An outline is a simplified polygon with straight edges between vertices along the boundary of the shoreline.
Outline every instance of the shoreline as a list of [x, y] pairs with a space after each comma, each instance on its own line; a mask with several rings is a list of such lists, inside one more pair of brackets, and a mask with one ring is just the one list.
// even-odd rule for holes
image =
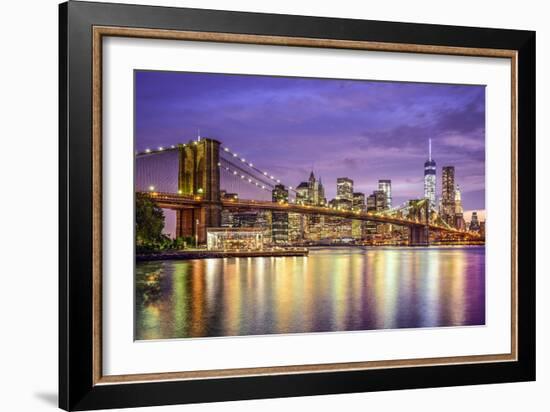
[[220, 258], [251, 257], [280, 257], [307, 256], [310, 251], [306, 248], [295, 248], [297, 249], [279, 250], [243, 251], [212, 251], [204, 250], [182, 251], [173, 251], [148, 254], [136, 254], [136, 262], [166, 260], [190, 260], [197, 259]]
[[202, 250], [180, 251], [169, 251], [147, 254], [136, 254], [136, 262], [158, 261], [165, 260], [187, 260], [217, 258], [260, 257], [303, 257], [309, 255], [309, 249], [314, 250], [332, 248], [336, 249], [349, 248], [407, 248], [414, 249], [418, 248], [441, 247], [477, 247], [486, 246], [483, 244], [433, 244], [429, 246], [419, 246], [383, 245], [329, 245], [314, 245], [302, 248], [298, 248], [282, 250], [243, 251], [214, 251]]

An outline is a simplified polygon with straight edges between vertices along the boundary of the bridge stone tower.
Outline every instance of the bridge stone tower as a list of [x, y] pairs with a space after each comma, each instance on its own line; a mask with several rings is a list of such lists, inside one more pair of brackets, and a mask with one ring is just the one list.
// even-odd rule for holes
[[220, 226], [221, 218], [220, 184], [219, 159], [220, 142], [213, 139], [203, 138], [196, 141], [178, 145], [179, 166], [178, 177], [178, 193], [184, 195], [191, 195], [202, 200], [200, 207], [185, 209], [181, 209], [176, 212], [176, 236], [196, 237], [199, 243], [206, 243], [206, 228]]
[[415, 217], [417, 221], [424, 223], [423, 225], [415, 225], [409, 227], [409, 246], [429, 246], [429, 226], [430, 212], [429, 203], [428, 199], [424, 199], [416, 202], [417, 203], [410, 206], [412, 207], [411, 214]]

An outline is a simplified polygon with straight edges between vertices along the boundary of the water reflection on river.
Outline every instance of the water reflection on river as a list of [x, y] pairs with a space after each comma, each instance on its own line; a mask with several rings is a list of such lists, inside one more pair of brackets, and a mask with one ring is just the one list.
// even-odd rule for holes
[[369, 248], [312, 248], [308, 257], [199, 259], [195, 260], [136, 263], [136, 339], [161, 339], [191, 337], [253, 335], [280, 333], [314, 332], [469, 325], [479, 325], [485, 323], [485, 247]]

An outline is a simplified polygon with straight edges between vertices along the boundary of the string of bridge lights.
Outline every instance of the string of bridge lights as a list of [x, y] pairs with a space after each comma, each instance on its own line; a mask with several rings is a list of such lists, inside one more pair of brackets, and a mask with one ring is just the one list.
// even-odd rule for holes
[[[244, 158], [239, 156], [238, 154], [233, 152], [227, 147], [221, 146], [223, 149], [223, 151], [227, 153], [233, 157], [241, 161], [241, 163], [249, 167], [262, 175], [266, 178], [278, 184], [282, 181], [271, 174], [258, 168], [252, 163], [248, 161]], [[294, 192], [296, 192], [292, 186], [288, 186], [288, 189]]]
[[[244, 157], [240, 157], [237, 153], [233, 152], [227, 147], [221, 146], [224, 152], [229, 154], [234, 158], [238, 160], [243, 164], [260, 174], [265, 178], [270, 180], [278, 184], [281, 184], [281, 180], [277, 178], [268, 172], [264, 170], [258, 168], [251, 162], [247, 161]], [[177, 149], [178, 145], [169, 145], [167, 146], [159, 146], [155, 149], [147, 148], [141, 152], [136, 152], [137, 156], [150, 154], [154, 154], [162, 152], [169, 151]], [[265, 185], [261, 184], [254, 184], [257, 186], [265, 190], [270, 190], [265, 188]], [[288, 186], [288, 189], [296, 194], [296, 190], [292, 186]], [[233, 171], [231, 172], [237, 172], [233, 175], [239, 175], [239, 172]], [[240, 177], [244, 180], [246, 177]], [[248, 182], [253, 184], [257, 182], [255, 182]], [[183, 143], [183, 147], [187, 146]]]
[[168, 146], [159, 146], [159, 147], [155, 149], [147, 148], [143, 151], [139, 152], [139, 151], [136, 152], [136, 156], [138, 156], [150, 154], [155, 154], [167, 151], [175, 150], [178, 147], [175, 145], [170, 145]]
[[[146, 148], [145, 150], [140, 152], [138, 151], [137, 150], [136, 155], [156, 154], [157, 153], [174, 150], [178, 148], [178, 146], [186, 147], [186, 146], [191, 143], [183, 143], [185, 144], [169, 145], [163, 146], [159, 146], [155, 149], [150, 148]], [[194, 141], [192, 142], [196, 145], [201, 140], [196, 140], [198, 141]]]
[[230, 167], [222, 165], [221, 163], [218, 163], [218, 167], [226, 171], [234, 176], [238, 177], [245, 182], [246, 182], [259, 188], [266, 191], [271, 192], [272, 188], [272, 186], [260, 183], [259, 183], [253, 179], [241, 173], [236, 170], [232, 170]]

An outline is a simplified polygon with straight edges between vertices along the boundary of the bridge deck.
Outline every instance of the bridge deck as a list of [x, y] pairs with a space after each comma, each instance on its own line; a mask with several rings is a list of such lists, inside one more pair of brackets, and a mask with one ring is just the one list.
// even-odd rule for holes
[[[220, 203], [223, 208], [232, 209], [251, 209], [277, 211], [293, 213], [321, 215], [364, 221], [368, 221], [411, 227], [424, 227], [427, 225], [423, 222], [397, 217], [386, 216], [382, 214], [378, 213], [332, 209], [334, 208], [298, 204], [292, 203], [282, 203], [242, 199], [230, 200], [222, 200]], [[154, 200], [162, 208], [177, 210], [195, 208], [207, 203], [199, 196], [172, 194], [174, 193], [144, 192], [139, 192]], [[476, 238], [474, 234], [430, 223], [427, 227], [431, 230], [468, 235]]]

